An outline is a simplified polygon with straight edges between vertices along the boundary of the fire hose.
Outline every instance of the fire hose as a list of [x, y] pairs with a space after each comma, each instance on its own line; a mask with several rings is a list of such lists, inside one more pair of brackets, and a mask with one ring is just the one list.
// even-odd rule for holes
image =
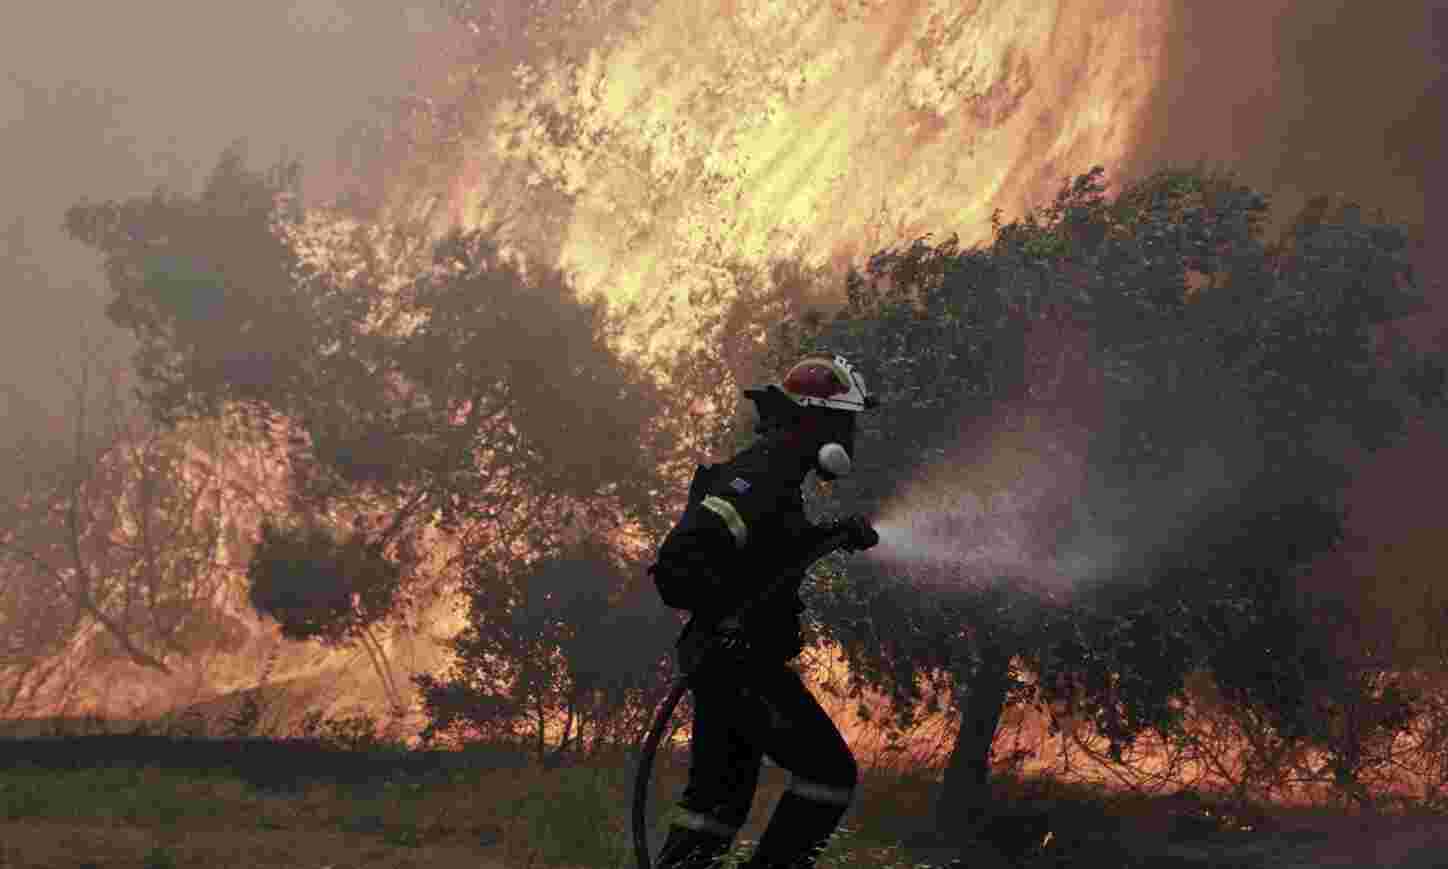
[[[678, 674], [668, 694], [661, 704], [642, 746], [635, 777], [632, 810], [632, 825], [635, 849], [639, 869], [652, 869], [652, 862], [648, 849], [646, 818], [647, 792], [656, 753], [660, 742], [676, 707], [688, 687], [693, 669]], [[795, 571], [782, 571], [779, 577], [764, 590], [741, 606], [731, 618], [742, 623], [756, 606], [775, 595], [784, 584], [792, 581], [797, 575]], [[829, 554], [844, 544], [851, 536], [851, 531], [840, 531], [823, 540], [800, 563], [800, 569], [805, 570], [817, 560]], [[701, 660], [709, 654], [706, 648]]]

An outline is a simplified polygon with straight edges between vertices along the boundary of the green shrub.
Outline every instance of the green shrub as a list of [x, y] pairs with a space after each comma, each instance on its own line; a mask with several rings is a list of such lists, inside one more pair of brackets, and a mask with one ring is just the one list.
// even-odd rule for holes
[[[841, 825], [833, 834], [817, 859], [816, 866], [820, 869], [930, 869], [930, 864], [914, 862], [897, 843], [875, 842], [861, 835], [857, 828]], [[720, 862], [721, 869], [735, 869], [747, 861], [758, 843], [747, 838], [736, 841], [730, 851]]]
[[307, 714], [300, 726], [300, 735], [305, 738], [315, 739], [327, 746], [349, 751], [374, 753], [381, 752], [405, 752], [408, 748], [403, 742], [383, 737], [377, 717], [365, 712], [325, 719], [320, 711]]
[[414, 848], [422, 846], [423, 832], [415, 826], [409, 825], [394, 825], [384, 830], [383, 839], [388, 843], [396, 846]]
[[509, 827], [509, 842], [522, 840], [529, 855], [552, 865], [568, 864], [598, 867], [626, 867], [632, 865], [633, 856], [628, 814], [630, 791], [623, 783], [629, 771], [620, 769], [573, 767], [557, 770], [542, 782], [543, 786], [529, 791], [515, 802]]
[[175, 856], [170, 850], [161, 846], [155, 846], [144, 856], [144, 863], [145, 869], [176, 869], [178, 864]]

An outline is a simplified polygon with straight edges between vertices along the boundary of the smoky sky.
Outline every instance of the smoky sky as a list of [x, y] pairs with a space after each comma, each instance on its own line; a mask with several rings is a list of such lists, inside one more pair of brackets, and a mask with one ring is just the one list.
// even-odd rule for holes
[[[1418, 277], [1430, 309], [1393, 326], [1420, 348], [1448, 349], [1448, 249], [1444, 245], [1444, 119], [1448, 114], [1448, 84], [1444, 78], [1445, 41], [1448, 37], [1448, 3], [1443, 0], [1221, 0], [1209, 3], [1182, 0], [1176, 3], [1164, 77], [1142, 127], [1137, 170], [1168, 161], [1206, 160], [1234, 167], [1246, 182], [1273, 195], [1275, 220], [1279, 225], [1310, 195], [1339, 192], [1416, 229]], [[1425, 527], [1442, 527], [1436, 495], [1448, 482], [1448, 462], [1442, 433], [1416, 425], [1405, 442], [1357, 465], [1349, 492], [1348, 549], [1367, 549]], [[1344, 560], [1328, 558], [1309, 581], [1320, 584], [1335, 572], [1356, 572]]]
[[4, 195], [0, 199], [0, 277], [6, 313], [0, 320], [0, 368], [6, 371], [0, 409], [10, 422], [35, 411], [62, 412], [57, 356], [74, 351], [82, 331], [113, 340], [112, 351], [124, 353], [124, 338], [104, 323], [105, 290], [95, 254], [63, 236], [59, 228], [64, 210], [81, 199], [102, 200], [146, 194], [161, 184], [186, 193], [198, 188], [226, 146], [244, 139], [254, 168], [269, 166], [286, 155], [302, 159], [317, 187], [333, 175], [340, 144], [357, 125], [380, 122], [384, 103], [407, 92], [421, 42], [443, 25], [443, 16], [431, 0], [403, 3], [368, 0], [250, 0], [243, 2], [156, 0], [120, 3], [61, 0], [47, 3], [8, 3], [0, 31], [0, 163]]
[[1209, 3], [1179, 0], [1174, 5], [1163, 79], [1143, 120], [1135, 168], [1139, 170], [1167, 161], [1206, 161], [1233, 166], [1247, 182], [1274, 195], [1274, 218], [1285, 219], [1312, 194], [1340, 193], [1416, 228], [1425, 244], [1429, 280], [1442, 280], [1441, 258], [1432, 259], [1433, 240], [1442, 233], [1444, 121], [1448, 87], [1444, 80], [1444, 41], [1448, 36], [1448, 3], [1443, 0], [1221, 0]]
[[[57, 351], [73, 347], [83, 329], [120, 340], [103, 322], [104, 286], [93, 253], [63, 237], [58, 229], [64, 209], [85, 197], [96, 200], [144, 194], [159, 184], [194, 191], [228, 143], [245, 138], [255, 168], [272, 163], [284, 153], [303, 158], [312, 190], [335, 182], [351, 131], [384, 118], [379, 105], [409, 92], [418, 63], [437, 53], [436, 34], [452, 26], [433, 0], [393, 3], [370, 0], [269, 0], [106, 4], [61, 0], [11, 5], [0, 33], [0, 159], [4, 180], [0, 209], [0, 267], [7, 316], [0, 318], [0, 365], [6, 373], [0, 404], [8, 420], [19, 417], [25, 403], [58, 411]], [[1132, 172], [1162, 161], [1206, 160], [1237, 166], [1247, 181], [1274, 194], [1287, 210], [1311, 193], [1339, 191], [1385, 209], [1431, 238], [1441, 231], [1441, 168], [1445, 91], [1442, 56], [1448, 1], [1374, 0], [1176, 0], [1163, 78], [1144, 118]]]

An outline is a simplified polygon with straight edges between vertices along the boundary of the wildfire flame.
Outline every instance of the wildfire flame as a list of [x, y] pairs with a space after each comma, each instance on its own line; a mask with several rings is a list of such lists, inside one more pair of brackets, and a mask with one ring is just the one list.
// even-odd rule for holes
[[[918, 235], [958, 233], [967, 244], [985, 237], [993, 210], [1015, 213], [1050, 196], [1064, 177], [1100, 164], [1114, 165], [1134, 150], [1140, 113], [1158, 78], [1168, 11], [1163, 0], [939, 0], [803, 2], [799, 0], [665, 0], [597, 44], [580, 62], [540, 59], [512, 69], [517, 88], [485, 108], [441, 191], [447, 224], [492, 229], [526, 244], [544, 241], [559, 265], [573, 273], [581, 292], [655, 313], [715, 279], [722, 262], [758, 263], [782, 256], [835, 269]], [[637, 336], [648, 335], [656, 320], [643, 315], [631, 324]], [[522, 230], [516, 214], [530, 209], [548, 212]]]
[[[411, 153], [427, 172], [390, 174], [383, 221], [432, 214], [436, 228], [488, 229], [521, 248], [544, 253], [572, 274], [581, 295], [603, 294], [616, 309], [638, 302], [640, 314], [628, 324], [634, 349], [646, 348], [664, 308], [729, 277], [724, 265], [787, 258], [838, 272], [876, 251], [921, 235], [958, 233], [966, 244], [986, 238], [994, 210], [1016, 213], [1051, 196], [1064, 176], [1123, 161], [1136, 148], [1141, 114], [1159, 78], [1169, 13], [1164, 0], [660, 0], [639, 12], [609, 16], [618, 23], [575, 59], [540, 54], [509, 69], [510, 87], [484, 86], [452, 162]], [[339, 653], [296, 650], [298, 659], [278, 669], [293, 677], [335, 664]], [[471, 72], [462, 58], [438, 80], [439, 93]], [[351, 698], [379, 710], [382, 701], [360, 688]], [[427, 616], [461, 625], [439, 610]], [[242, 656], [256, 661], [261, 645]]]

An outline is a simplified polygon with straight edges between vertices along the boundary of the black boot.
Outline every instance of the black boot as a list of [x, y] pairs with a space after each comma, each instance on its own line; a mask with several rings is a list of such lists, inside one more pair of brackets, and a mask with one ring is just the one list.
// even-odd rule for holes
[[750, 859], [740, 866], [740, 869], [813, 869], [816, 855], [802, 855], [786, 862], [782, 862], [760, 855], [757, 851]]
[[847, 808], [849, 788], [828, 788], [830, 801], [803, 796], [799, 793], [787, 791], [781, 798], [752, 858], [744, 869], [812, 869], [820, 851], [825, 846]]
[[678, 826], [671, 826], [666, 840], [654, 864], [657, 869], [708, 869], [729, 850], [732, 838], [715, 833]]

